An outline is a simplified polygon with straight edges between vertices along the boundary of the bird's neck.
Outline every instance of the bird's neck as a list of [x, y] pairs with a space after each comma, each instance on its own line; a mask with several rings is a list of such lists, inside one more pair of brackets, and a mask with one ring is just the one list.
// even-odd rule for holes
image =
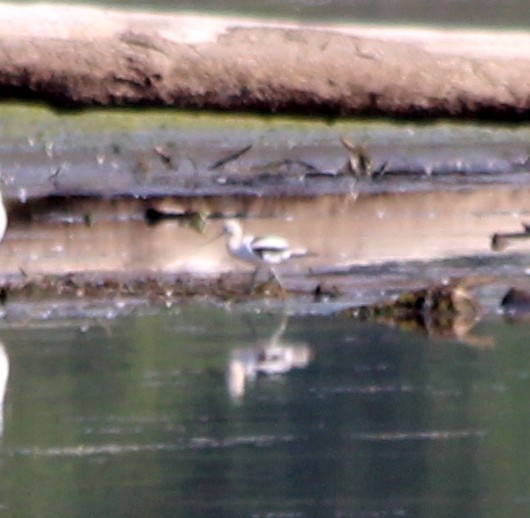
[[227, 248], [231, 251], [237, 250], [241, 245], [243, 236], [242, 230], [241, 229], [237, 229], [233, 231], [233, 233], [228, 236], [227, 244]]
[[7, 226], [7, 215], [5, 205], [4, 203], [2, 194], [0, 192], [0, 241], [3, 237]]

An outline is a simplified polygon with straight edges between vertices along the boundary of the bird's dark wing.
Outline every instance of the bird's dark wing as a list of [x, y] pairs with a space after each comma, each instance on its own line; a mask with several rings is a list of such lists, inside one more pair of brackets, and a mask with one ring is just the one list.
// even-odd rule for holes
[[268, 236], [264, 237], [257, 237], [252, 240], [250, 244], [252, 250], [257, 256], [262, 257], [267, 254], [274, 253], [280, 253], [286, 251], [288, 248], [288, 244], [286, 240], [282, 238], [274, 236]]

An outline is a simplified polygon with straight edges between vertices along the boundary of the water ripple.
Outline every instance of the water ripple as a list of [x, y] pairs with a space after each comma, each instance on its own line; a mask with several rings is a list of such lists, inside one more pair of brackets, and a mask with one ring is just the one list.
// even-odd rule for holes
[[37, 447], [20, 448], [8, 453], [13, 456], [48, 457], [85, 457], [99, 455], [117, 455], [135, 453], [166, 451], [180, 451], [190, 449], [195, 450], [221, 448], [232, 448], [241, 446], [266, 447], [281, 443], [290, 443], [302, 439], [291, 435], [276, 436], [272, 435], [260, 435], [258, 436], [241, 436], [221, 439], [209, 437], [194, 437], [189, 440], [169, 443], [127, 444], [123, 445], [117, 444], [85, 445], [41, 448]]
[[481, 438], [487, 436], [487, 430], [464, 430], [448, 431], [440, 430], [437, 431], [396, 432], [366, 433], [351, 434], [350, 438], [365, 441], [395, 441], [428, 440], [448, 440], [474, 438]]

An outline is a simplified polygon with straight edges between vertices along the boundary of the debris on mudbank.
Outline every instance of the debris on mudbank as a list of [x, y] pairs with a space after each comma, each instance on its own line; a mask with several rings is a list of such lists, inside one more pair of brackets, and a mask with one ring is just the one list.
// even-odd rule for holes
[[522, 223], [523, 227], [523, 230], [519, 232], [508, 232], [504, 233], [498, 232], [493, 234], [491, 241], [491, 247], [493, 251], [501, 251], [506, 249], [513, 241], [530, 239], [530, 224]]
[[175, 211], [164, 211], [154, 207], [148, 207], [145, 212], [145, 220], [150, 226], [166, 220], [175, 220], [179, 222], [183, 225], [200, 233], [203, 233], [207, 223], [207, 216], [204, 212], [187, 210]]
[[78, 273], [63, 275], [27, 275], [23, 271], [22, 274], [5, 279], [0, 289], [0, 304], [7, 304], [15, 300], [36, 301], [61, 299], [72, 300], [85, 298], [90, 300], [111, 301], [117, 298], [137, 298], [153, 303], [165, 304], [192, 297], [203, 297], [215, 300], [249, 300], [254, 298], [267, 297], [276, 298], [285, 297], [285, 292], [276, 282], [270, 281], [257, 285], [249, 293], [248, 286], [252, 274], [226, 274], [216, 277], [200, 277], [189, 274], [164, 274], [160, 273], [128, 274], [121, 272]]
[[435, 338], [446, 339], [457, 339], [470, 345], [481, 346], [489, 346], [493, 345], [487, 337], [476, 336], [470, 333], [480, 318], [480, 307], [478, 302], [465, 287], [455, 284], [420, 289], [403, 293], [395, 300], [372, 305], [349, 308], [340, 312], [340, 315], [350, 316], [364, 320], [371, 320], [407, 331], [422, 331]]
[[374, 166], [373, 159], [364, 145], [355, 144], [343, 137], [339, 139], [344, 148], [348, 151], [349, 157], [345, 167], [345, 171], [357, 178], [361, 178], [368, 177], [368, 178], [382, 176], [386, 171], [388, 166], [388, 162], [385, 162], [380, 166], [376, 168]]
[[530, 317], [530, 292], [528, 291], [511, 287], [501, 300], [501, 307], [504, 315], [508, 320], [513, 321], [528, 320]]

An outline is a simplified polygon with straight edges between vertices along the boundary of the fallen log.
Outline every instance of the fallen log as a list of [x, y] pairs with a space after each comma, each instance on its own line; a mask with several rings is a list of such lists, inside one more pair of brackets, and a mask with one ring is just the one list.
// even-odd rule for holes
[[530, 34], [523, 33], [371, 28], [333, 25], [324, 26], [193, 15], [157, 14], [96, 8], [53, 5], [18, 5], [0, 4], [0, 96], [44, 101], [58, 107], [117, 106], [165, 106], [186, 108], [317, 114], [333, 117], [345, 115], [379, 115], [409, 117], [461, 117], [525, 119], [530, 111]]

